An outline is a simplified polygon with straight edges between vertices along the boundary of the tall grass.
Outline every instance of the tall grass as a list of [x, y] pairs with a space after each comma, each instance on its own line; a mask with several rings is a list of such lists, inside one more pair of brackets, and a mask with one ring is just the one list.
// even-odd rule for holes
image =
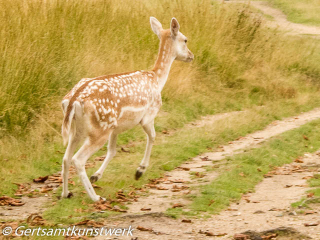
[[148, 69], [153, 65], [158, 45], [157, 37], [150, 31], [149, 16], [156, 16], [167, 28], [172, 15], [179, 20], [182, 32], [189, 37], [191, 50], [195, 53], [196, 61], [190, 65], [179, 63], [174, 66], [169, 82], [164, 91], [164, 100], [169, 99], [182, 100], [187, 95], [192, 97], [187, 105], [190, 110], [201, 103], [205, 108], [203, 114], [234, 109], [239, 109], [255, 104], [263, 104], [267, 101], [284, 98], [291, 98], [308, 88], [310, 80], [316, 81], [320, 75], [320, 67], [315, 63], [320, 59], [315, 44], [306, 39], [285, 39], [275, 32], [261, 28], [261, 21], [245, 7], [222, 6], [212, 5], [208, 0], [162, 1], [126, 1], [101, 0], [89, 1], [63, 0], [41, 1], [14, 0], [10, 1], [0, 0], [0, 19], [1, 23], [0, 40], [1, 57], [0, 62], [0, 134], [22, 134], [35, 118], [35, 113], [44, 114], [43, 109], [49, 110], [53, 102], [55, 109], [59, 104], [59, 100], [80, 78], [138, 69]]

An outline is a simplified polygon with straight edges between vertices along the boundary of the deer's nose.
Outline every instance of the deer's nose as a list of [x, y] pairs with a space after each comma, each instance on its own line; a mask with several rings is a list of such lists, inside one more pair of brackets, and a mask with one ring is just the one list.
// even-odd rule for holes
[[189, 52], [188, 61], [192, 61], [194, 59], [194, 55], [190, 50]]

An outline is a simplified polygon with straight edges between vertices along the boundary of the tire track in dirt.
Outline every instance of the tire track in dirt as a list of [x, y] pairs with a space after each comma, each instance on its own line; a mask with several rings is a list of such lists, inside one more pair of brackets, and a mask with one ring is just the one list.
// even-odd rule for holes
[[[274, 122], [267, 126], [264, 130], [253, 133], [232, 142], [227, 145], [218, 147], [218, 151], [205, 153], [194, 158], [189, 161], [184, 163], [179, 167], [172, 171], [168, 172], [158, 185], [147, 185], [149, 188], [149, 195], [145, 197], [140, 197], [137, 202], [134, 202], [129, 205], [128, 214], [143, 214], [141, 208], [150, 209], [149, 212], [164, 212], [175, 204], [180, 204], [185, 205], [189, 203], [184, 197], [187, 193], [195, 193], [196, 189], [190, 192], [189, 187], [194, 189], [199, 185], [213, 180], [218, 176], [218, 172], [206, 172], [206, 167], [214, 168], [216, 166], [225, 158], [242, 152], [246, 149], [256, 147], [261, 143], [275, 136], [285, 132], [299, 127], [313, 120], [320, 118], [320, 109], [318, 108], [294, 117], [287, 118], [283, 120]], [[190, 172], [196, 173], [198, 176], [191, 175]], [[139, 193], [143, 195], [144, 191]]]

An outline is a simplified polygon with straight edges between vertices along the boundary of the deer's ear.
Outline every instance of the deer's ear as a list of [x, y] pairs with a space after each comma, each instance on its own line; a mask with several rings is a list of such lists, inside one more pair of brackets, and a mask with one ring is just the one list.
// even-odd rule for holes
[[180, 26], [176, 18], [172, 18], [171, 23], [170, 29], [171, 31], [171, 35], [174, 37], [178, 35], [179, 30]]
[[152, 17], [150, 17], [150, 21], [151, 27], [153, 31], [158, 37], [160, 39], [161, 39], [161, 35], [162, 25], [156, 18]]

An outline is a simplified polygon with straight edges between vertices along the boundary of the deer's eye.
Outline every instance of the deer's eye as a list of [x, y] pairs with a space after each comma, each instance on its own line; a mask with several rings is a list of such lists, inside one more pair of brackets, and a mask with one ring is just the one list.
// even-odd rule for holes
[[185, 39], [184, 42], [187, 43], [187, 39]]

